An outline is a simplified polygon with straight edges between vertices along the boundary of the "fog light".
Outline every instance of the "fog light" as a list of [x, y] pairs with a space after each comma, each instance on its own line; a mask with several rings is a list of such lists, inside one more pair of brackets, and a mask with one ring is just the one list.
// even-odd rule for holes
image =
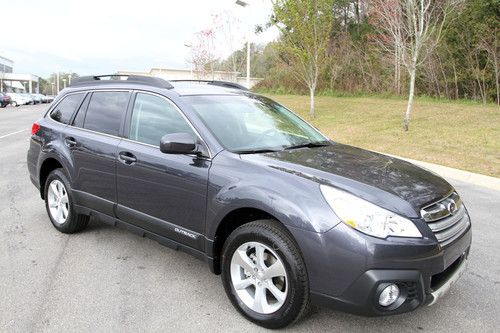
[[379, 304], [384, 307], [386, 307], [392, 305], [398, 298], [400, 294], [400, 292], [399, 287], [395, 284], [391, 284], [386, 287], [383, 290], [380, 294], [379, 299]]

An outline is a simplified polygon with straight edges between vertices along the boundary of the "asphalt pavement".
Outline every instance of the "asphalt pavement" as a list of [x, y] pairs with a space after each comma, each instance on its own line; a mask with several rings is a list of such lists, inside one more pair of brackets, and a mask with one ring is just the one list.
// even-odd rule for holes
[[[219, 276], [211, 275], [206, 264], [186, 254], [166, 248], [151, 240], [139, 237], [126, 231], [95, 222], [80, 234], [64, 235], [53, 228], [46, 214], [44, 204], [28, 176], [26, 160], [31, 124], [43, 115], [47, 105], [0, 108], [0, 332], [25, 332], [38, 331], [65, 332], [142, 332], [146, 331], [179, 332], [257, 332], [266, 331], [242, 318], [231, 305], [225, 294]], [[308, 317], [284, 331], [297, 332], [485, 332], [498, 332], [500, 325], [500, 192], [483, 187], [450, 179], [467, 204], [473, 223], [473, 244], [467, 271], [444, 298], [432, 307], [424, 307], [403, 315], [373, 318], [360, 317], [323, 308], [315, 308]]]

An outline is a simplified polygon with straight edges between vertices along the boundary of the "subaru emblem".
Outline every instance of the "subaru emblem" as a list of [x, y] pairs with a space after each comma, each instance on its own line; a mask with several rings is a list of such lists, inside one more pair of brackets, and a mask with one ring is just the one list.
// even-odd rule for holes
[[450, 199], [450, 201], [447, 206], [447, 208], [450, 214], [453, 214], [456, 210], [456, 204], [454, 200], [452, 199]]

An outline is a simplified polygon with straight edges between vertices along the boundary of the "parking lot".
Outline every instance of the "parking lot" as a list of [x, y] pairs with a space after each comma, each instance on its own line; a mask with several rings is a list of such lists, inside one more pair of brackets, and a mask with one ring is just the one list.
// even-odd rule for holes
[[[8, 107], [0, 110], [0, 259], [0, 332], [53, 331], [63, 332], [72, 331], [112, 332], [147, 331], [191, 332], [196, 331], [217, 332], [221, 331], [256, 332], [265, 330], [252, 324], [239, 315], [226, 297], [219, 276], [212, 275], [205, 264], [186, 254], [163, 247], [151, 240], [93, 221], [84, 232], [72, 235], [61, 234], [53, 228], [46, 214], [44, 204], [35, 188], [30, 182], [26, 167], [26, 152], [28, 148], [31, 124], [43, 115], [48, 106], [43, 104], [34, 106]], [[353, 332], [359, 331], [382, 332], [410, 332], [414, 331], [445, 332], [494, 332], [500, 327], [500, 257], [498, 212], [500, 208], [500, 192], [451, 180], [468, 206], [473, 222], [473, 241], [468, 270], [447, 295], [434, 306], [421, 308], [412, 313], [392, 317], [368, 318], [346, 314], [328, 309], [314, 309], [307, 318], [286, 330], [298, 332], [310, 331]]]

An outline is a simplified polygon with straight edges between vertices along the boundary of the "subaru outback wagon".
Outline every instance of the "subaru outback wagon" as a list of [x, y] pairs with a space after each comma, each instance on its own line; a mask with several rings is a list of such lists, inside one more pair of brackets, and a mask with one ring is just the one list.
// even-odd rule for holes
[[124, 228], [178, 250], [183, 250], [206, 262], [213, 273], [220, 274], [227, 295], [236, 309], [249, 320], [268, 328], [281, 328], [301, 318], [311, 305], [322, 305], [362, 315], [387, 315], [403, 313], [433, 303], [445, 293], [464, 271], [471, 243], [471, 224], [468, 212], [454, 188], [439, 176], [402, 160], [332, 141], [284, 106], [232, 83], [214, 81], [202, 82], [179, 82], [139, 76], [115, 77], [93, 76], [73, 80], [72, 85], [60, 93], [44, 117], [34, 124], [27, 158], [31, 181], [39, 189], [52, 225], [62, 233], [75, 233], [85, 228], [90, 218]]

